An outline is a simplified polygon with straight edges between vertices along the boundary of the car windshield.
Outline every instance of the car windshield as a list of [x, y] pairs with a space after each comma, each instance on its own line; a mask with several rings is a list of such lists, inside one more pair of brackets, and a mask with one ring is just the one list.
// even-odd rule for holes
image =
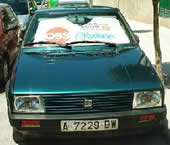
[[44, 15], [36, 16], [33, 20], [29, 27], [29, 29], [26, 35], [25, 39], [24, 44], [42, 42], [48, 42], [60, 44], [65, 44], [73, 42], [87, 42], [88, 40], [88, 43], [93, 42], [99, 42], [112, 43], [119, 44], [130, 43], [130, 40], [128, 34], [122, 24], [120, 20], [115, 16], [96, 15], [84, 14], [83, 15], [79, 14], [72, 14], [65, 16], [58, 16], [53, 14], [49, 15]]
[[1, 3], [6, 3], [11, 6], [16, 14], [17, 15], [23, 15], [28, 14], [28, 5], [27, 0], [0, 0]]

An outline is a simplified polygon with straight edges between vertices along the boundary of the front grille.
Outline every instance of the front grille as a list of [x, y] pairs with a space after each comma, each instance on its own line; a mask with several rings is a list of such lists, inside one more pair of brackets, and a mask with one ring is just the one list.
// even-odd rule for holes
[[[44, 103], [45, 105], [45, 109], [47, 114], [75, 114], [90, 113], [94, 113], [113, 112], [128, 111], [132, 109], [133, 95], [133, 93], [105, 93], [103, 94], [79, 94], [55, 95], [47, 95], [43, 96]], [[91, 99], [92, 101], [93, 106], [91, 108], [87, 109], [84, 107], [84, 100], [86, 99]]]

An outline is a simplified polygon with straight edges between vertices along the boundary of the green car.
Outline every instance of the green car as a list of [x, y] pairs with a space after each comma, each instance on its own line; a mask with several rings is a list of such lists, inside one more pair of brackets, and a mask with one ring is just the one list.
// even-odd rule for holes
[[13, 71], [12, 76], [7, 84], [7, 92], [8, 112], [10, 124], [13, 128], [13, 138], [15, 142], [19, 143], [31, 138], [69, 138], [94, 137], [110, 137], [130, 133], [135, 134], [138, 132], [146, 132], [160, 126], [162, 121], [166, 118], [166, 107], [164, 103], [164, 88], [154, 68], [144, 53], [140, 48], [139, 43], [139, 39], [133, 32], [118, 8], [95, 6], [91, 8], [62, 8], [37, 10], [31, 20], [26, 33], [18, 56]]

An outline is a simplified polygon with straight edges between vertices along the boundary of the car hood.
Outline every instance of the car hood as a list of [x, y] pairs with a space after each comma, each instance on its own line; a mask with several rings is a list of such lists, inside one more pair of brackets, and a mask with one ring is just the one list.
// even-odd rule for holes
[[142, 51], [139, 49], [127, 49], [129, 50], [121, 51], [118, 53], [114, 53], [111, 55], [95, 55], [80, 54], [75, 56], [69, 55], [49, 57], [35, 53], [26, 53], [22, 52], [18, 59], [17, 67], [14, 80], [13, 94], [43, 94], [78, 93], [99, 92], [126, 91], [160, 89], [161, 83], [149, 61]]

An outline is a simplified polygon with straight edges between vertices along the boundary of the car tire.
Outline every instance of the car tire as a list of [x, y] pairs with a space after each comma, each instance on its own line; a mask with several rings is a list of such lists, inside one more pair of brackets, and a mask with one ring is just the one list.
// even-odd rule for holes
[[14, 128], [13, 129], [13, 139], [16, 143], [20, 145], [20, 144], [24, 143], [24, 136], [20, 133]]
[[8, 61], [5, 59], [1, 61], [0, 64], [0, 83], [1, 87], [4, 87], [9, 77], [9, 68]]

